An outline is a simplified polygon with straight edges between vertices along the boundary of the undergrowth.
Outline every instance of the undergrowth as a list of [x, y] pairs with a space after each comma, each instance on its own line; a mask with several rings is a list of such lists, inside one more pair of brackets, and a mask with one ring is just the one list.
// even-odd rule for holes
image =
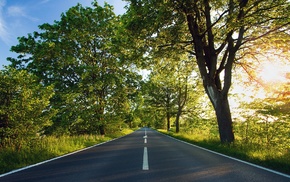
[[124, 129], [116, 133], [116, 132], [105, 137], [94, 135], [67, 136], [61, 136], [57, 137], [53, 136], [49, 136], [43, 137], [35, 141], [30, 141], [28, 142], [20, 148], [16, 148], [15, 146], [11, 146], [3, 148], [0, 148], [0, 174], [8, 172], [19, 168], [37, 163], [43, 161], [72, 152], [91, 146], [107, 141], [111, 140], [111, 139], [123, 136], [132, 132], [132, 130], [128, 129]]
[[185, 132], [176, 133], [172, 131], [168, 131], [159, 129], [158, 131], [176, 138], [196, 145], [202, 147], [236, 158], [252, 163], [268, 168], [278, 171], [283, 173], [290, 174], [290, 150], [287, 148], [283, 148], [271, 147], [260, 144], [254, 143], [247, 143], [242, 140], [238, 139], [233, 143], [225, 145], [221, 144], [217, 135], [215, 136], [209, 133], [205, 133], [201, 131], [199, 131], [203, 133], [195, 132], [191, 133]]

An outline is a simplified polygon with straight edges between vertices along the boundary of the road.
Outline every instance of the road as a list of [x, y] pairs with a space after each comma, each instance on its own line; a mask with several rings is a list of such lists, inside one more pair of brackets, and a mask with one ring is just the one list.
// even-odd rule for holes
[[147, 181], [175, 181], [179, 182], [186, 181], [203, 181], [207, 182], [212, 181], [247, 182], [290, 182], [290, 177], [286, 175], [281, 175], [246, 164], [199, 148], [171, 138], [157, 132], [148, 128], [142, 128], [129, 135], [113, 141], [96, 146], [86, 150], [38, 165], [7, 175], [1, 176], [0, 181], [3, 182], [17, 181], [42, 182], [50, 181], [57, 182], [69, 182], [112, 181], [124, 181], [128, 182]]

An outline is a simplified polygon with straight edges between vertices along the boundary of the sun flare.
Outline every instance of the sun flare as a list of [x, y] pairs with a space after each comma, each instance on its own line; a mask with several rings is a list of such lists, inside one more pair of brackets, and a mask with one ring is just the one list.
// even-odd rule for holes
[[[289, 61], [283, 61], [276, 62], [270, 61], [264, 61], [259, 67], [255, 69], [256, 73], [256, 78], [260, 82], [250, 81], [251, 84], [242, 84], [238, 81], [233, 83], [233, 87], [231, 93], [233, 95], [230, 99], [230, 104], [231, 108], [240, 108], [240, 104], [243, 102], [246, 103], [250, 103], [256, 99], [263, 99], [268, 97], [276, 91], [284, 86], [290, 83], [290, 66]], [[245, 72], [241, 71], [240, 74], [246, 74]]]
[[268, 62], [264, 63], [261, 70], [259, 71], [258, 72], [258, 76], [264, 84], [276, 84], [282, 83], [280, 84], [287, 82], [286, 74], [290, 72], [290, 67], [286, 65], [279, 64], [271, 62]]

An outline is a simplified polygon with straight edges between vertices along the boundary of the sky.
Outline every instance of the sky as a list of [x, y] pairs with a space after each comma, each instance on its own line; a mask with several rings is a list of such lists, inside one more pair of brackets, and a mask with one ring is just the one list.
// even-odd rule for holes
[[[3, 69], [3, 65], [7, 65], [11, 63], [6, 60], [7, 57], [17, 57], [17, 54], [10, 52], [11, 47], [18, 44], [17, 37], [27, 36], [28, 33], [32, 33], [35, 31], [39, 31], [38, 26], [47, 23], [53, 24], [54, 20], [60, 20], [61, 13], [66, 12], [70, 7], [74, 6], [78, 3], [82, 4], [84, 7], [91, 6], [92, 0], [0, 0], [0, 65], [0, 69]], [[126, 2], [119, 0], [105, 0], [109, 4], [114, 6], [114, 10], [116, 14], [121, 14], [125, 13], [124, 7], [126, 4]], [[103, 6], [104, 0], [98, 0], [99, 5]]]

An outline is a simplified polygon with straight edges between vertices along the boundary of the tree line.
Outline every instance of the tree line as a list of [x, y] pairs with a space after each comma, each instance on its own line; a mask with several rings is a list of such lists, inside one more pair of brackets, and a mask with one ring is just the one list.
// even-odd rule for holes
[[[39, 26], [39, 30], [22, 37], [18, 38], [18, 45], [12, 46], [11, 51], [18, 53], [18, 58], [6, 58], [12, 63], [0, 72], [1, 89], [0, 94], [0, 145], [17, 144], [21, 147], [21, 143], [45, 135], [64, 135], [95, 134], [104, 135], [108, 132], [112, 132], [128, 126], [132, 127], [150, 125], [170, 129], [173, 117], [177, 133], [179, 130], [181, 115], [192, 118], [202, 117], [204, 111], [200, 108], [198, 100], [206, 93], [216, 115], [221, 143], [230, 143], [235, 140], [233, 130], [231, 113], [228, 98], [233, 78], [232, 73], [235, 65], [247, 64], [247, 60], [254, 54], [253, 49], [259, 47], [261, 41], [275, 40], [275, 49], [284, 50], [288, 55], [289, 35], [289, 4], [288, 0], [268, 1], [237, 1], [233, 0], [223, 1], [161, 1], [131, 0], [124, 15], [115, 16], [112, 5], [106, 4], [102, 7], [98, 5], [97, 1], [93, 1], [91, 7], [83, 7], [80, 3], [61, 15], [61, 19], [51, 24], [46, 23]], [[149, 70], [149, 74], [145, 79], [140, 73], [140, 69]]]

